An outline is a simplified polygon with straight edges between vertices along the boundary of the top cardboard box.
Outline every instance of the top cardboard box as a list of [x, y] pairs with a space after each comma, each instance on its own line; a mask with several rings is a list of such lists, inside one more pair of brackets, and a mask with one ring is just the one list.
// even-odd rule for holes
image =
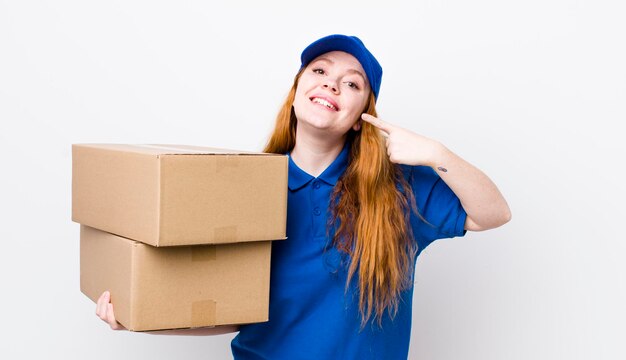
[[284, 239], [286, 234], [287, 180], [288, 158], [283, 155], [245, 152], [193, 146], [174, 145], [76, 144], [72, 145], [72, 221], [155, 246], [197, 245]]

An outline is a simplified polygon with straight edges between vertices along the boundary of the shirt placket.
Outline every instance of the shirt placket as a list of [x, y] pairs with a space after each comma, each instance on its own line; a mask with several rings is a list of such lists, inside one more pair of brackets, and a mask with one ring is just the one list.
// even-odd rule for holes
[[325, 217], [327, 201], [326, 197], [324, 195], [325, 190], [322, 183], [319, 179], [314, 179], [311, 183], [310, 189], [311, 197], [311, 212], [313, 233], [315, 238], [324, 237], [326, 229], [326, 221]]

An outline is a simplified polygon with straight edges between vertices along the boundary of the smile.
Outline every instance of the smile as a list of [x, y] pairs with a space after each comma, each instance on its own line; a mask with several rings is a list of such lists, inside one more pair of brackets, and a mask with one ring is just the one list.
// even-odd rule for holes
[[318, 97], [314, 97], [310, 99], [313, 103], [316, 103], [325, 106], [330, 109], [336, 111], [338, 111], [338, 109], [336, 105], [325, 99]]

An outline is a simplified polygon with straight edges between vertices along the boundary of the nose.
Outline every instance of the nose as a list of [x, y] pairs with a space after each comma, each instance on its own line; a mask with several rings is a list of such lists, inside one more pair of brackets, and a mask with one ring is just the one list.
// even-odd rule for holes
[[339, 92], [339, 88], [336, 81], [332, 79], [328, 78], [327, 78], [324, 83], [323, 86], [324, 88], [329, 90], [334, 93], [338, 93]]

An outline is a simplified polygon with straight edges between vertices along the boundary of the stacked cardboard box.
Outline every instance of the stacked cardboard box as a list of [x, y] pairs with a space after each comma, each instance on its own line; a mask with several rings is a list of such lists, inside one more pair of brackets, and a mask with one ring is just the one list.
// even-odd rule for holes
[[104, 290], [110, 290], [117, 320], [129, 330], [141, 331], [262, 322], [268, 320], [270, 255], [271, 241], [285, 239], [287, 194], [287, 158], [280, 155], [244, 152], [192, 146], [164, 145], [76, 144], [72, 150], [72, 220], [81, 224], [81, 291], [95, 302]]

